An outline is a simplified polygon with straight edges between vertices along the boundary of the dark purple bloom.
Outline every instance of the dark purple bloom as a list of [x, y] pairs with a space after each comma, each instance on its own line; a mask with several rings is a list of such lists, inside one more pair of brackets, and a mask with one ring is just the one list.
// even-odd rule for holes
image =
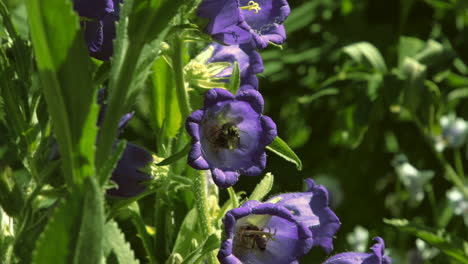
[[111, 180], [118, 184], [118, 188], [110, 189], [106, 192], [110, 195], [122, 197], [133, 197], [143, 192], [146, 187], [142, 183], [151, 179], [151, 176], [139, 170], [154, 162], [151, 153], [140, 147], [131, 143], [127, 143], [126, 147], [117, 165], [112, 174]]
[[338, 254], [326, 260], [323, 264], [391, 264], [391, 259], [387, 256], [385, 256], [385, 247], [384, 240], [379, 237], [373, 238], [377, 243], [372, 246], [371, 249], [372, 253], [349, 252]]
[[[139, 170], [147, 166], [153, 162], [153, 158], [151, 153], [140, 147], [131, 143], [127, 143], [123, 153], [112, 174], [111, 179], [113, 181], [118, 185], [118, 188], [108, 189], [107, 194], [120, 197], [133, 197], [143, 192], [146, 187], [142, 184], [143, 182], [151, 179], [150, 175]], [[99, 126], [102, 124], [105, 114], [107, 106], [105, 103], [105, 89], [100, 89], [98, 93], [98, 102], [101, 107], [99, 112], [97, 125]], [[127, 113], [119, 120], [118, 129], [118, 135], [133, 117], [133, 113]]]
[[118, 19], [119, 7], [120, 0], [73, 0], [74, 8], [80, 17], [80, 24], [83, 29], [90, 54], [97, 59], [108, 60], [112, 53], [112, 42], [115, 37], [115, 23]]
[[277, 204], [286, 207], [295, 217], [298, 221], [304, 223], [311, 231], [313, 235], [313, 246], [321, 246], [329, 254], [333, 249], [333, 237], [337, 232], [341, 224], [338, 218], [329, 207], [328, 192], [325, 187], [315, 184], [313, 180], [307, 178], [306, 182], [308, 186], [307, 192], [297, 193], [288, 193], [275, 196], [267, 201], [278, 201]]
[[[262, 59], [259, 53], [254, 48], [252, 45], [248, 44], [225, 46], [217, 43], [213, 43], [214, 51], [211, 58], [208, 61], [208, 63], [221, 62], [226, 62], [231, 63], [238, 62], [241, 78], [241, 82], [240, 84], [241, 90], [250, 89], [258, 89], [258, 79], [256, 74], [263, 72], [264, 68]], [[223, 78], [230, 78], [234, 67], [232, 65], [216, 75], [216, 77]]]
[[267, 263], [284, 264], [298, 263], [298, 259], [305, 255], [311, 248], [313, 244], [312, 234], [307, 225], [299, 221], [290, 213], [288, 209], [280, 205], [271, 203], [261, 203], [257, 201], [248, 201], [243, 205], [228, 212], [223, 220], [226, 235], [226, 239], [222, 242], [218, 257], [221, 264], [240, 264], [244, 263], [261, 264]]
[[249, 0], [203, 0], [198, 9], [199, 16], [210, 20], [205, 30], [209, 34], [216, 40], [225, 44], [234, 45], [252, 42], [258, 49], [263, 49], [271, 42], [278, 44], [282, 44], [286, 38], [285, 30], [282, 24], [288, 16], [290, 12], [290, 8], [286, 0], [259, 0], [255, 1]]
[[241, 91], [235, 96], [223, 89], [217, 88], [207, 91], [203, 109], [194, 112], [187, 118], [186, 128], [192, 139], [192, 148], [188, 156], [188, 164], [199, 170], [211, 170], [214, 182], [221, 188], [226, 188], [236, 183], [240, 175], [257, 176], [262, 172], [266, 165], [266, 158], [265, 147], [271, 143], [277, 134], [275, 123], [268, 117], [262, 115], [264, 102], [260, 93], [253, 89]]

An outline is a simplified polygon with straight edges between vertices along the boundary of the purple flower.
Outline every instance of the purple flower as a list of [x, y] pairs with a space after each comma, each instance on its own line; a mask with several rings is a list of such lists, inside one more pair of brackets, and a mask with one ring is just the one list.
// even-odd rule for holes
[[377, 243], [372, 246], [371, 249], [372, 253], [349, 252], [338, 254], [326, 260], [323, 264], [391, 264], [391, 259], [387, 256], [385, 256], [385, 247], [384, 240], [379, 237], [373, 238]]
[[239, 264], [246, 263], [259, 264], [264, 263], [287, 264], [297, 263], [297, 260], [306, 254], [311, 248], [313, 244], [311, 231], [307, 227], [307, 225], [299, 221], [290, 213], [288, 209], [278, 204], [266, 203], [261, 203], [257, 201], [248, 201], [243, 205], [228, 212], [223, 220], [226, 235], [226, 239], [222, 242], [218, 257], [221, 264]]
[[270, 41], [277, 44], [282, 44], [286, 38], [285, 29], [282, 24], [288, 16], [290, 12], [290, 8], [286, 0], [257, 0], [258, 2], [250, 0], [204, 0], [200, 5], [198, 9], [198, 15], [203, 18], [208, 18], [210, 21], [204, 30], [216, 40], [225, 44], [234, 45], [252, 42], [257, 48], [262, 49], [266, 47]]
[[[140, 147], [131, 143], [127, 143], [123, 153], [114, 170], [110, 179], [115, 182], [118, 186], [117, 188], [109, 189], [106, 193], [112, 196], [125, 197], [133, 197], [143, 192], [146, 188], [143, 182], [151, 179], [150, 175], [139, 170], [154, 162], [151, 153]], [[105, 103], [105, 89], [100, 89], [98, 93], [98, 103], [101, 105], [98, 117], [97, 125], [100, 126], [103, 122], [107, 106]], [[118, 135], [133, 117], [133, 113], [127, 113], [119, 120], [118, 129]]]
[[[208, 61], [208, 63], [221, 62], [226, 62], [234, 64], [237, 60], [239, 67], [241, 79], [240, 88], [241, 90], [250, 89], [258, 89], [258, 79], [256, 74], [263, 72], [264, 68], [262, 59], [259, 53], [249, 44], [226, 46], [217, 43], [213, 43], [214, 51], [211, 58]], [[227, 78], [231, 77], [233, 69], [233, 65], [216, 74], [216, 77], [223, 78]]]
[[140, 147], [131, 143], [127, 143], [126, 147], [117, 165], [112, 174], [111, 180], [118, 184], [118, 188], [110, 189], [106, 193], [110, 195], [122, 197], [133, 197], [143, 192], [146, 187], [142, 183], [151, 179], [151, 176], [138, 170], [145, 167], [153, 162], [152, 154]]
[[89, 52], [94, 57], [101, 60], [108, 60], [112, 54], [112, 42], [115, 37], [115, 22], [118, 21], [119, 6], [120, 0], [73, 0], [74, 4], [74, 8], [80, 16], [80, 24], [83, 29]]
[[320, 246], [325, 249], [328, 254], [333, 250], [333, 237], [337, 232], [341, 224], [338, 218], [329, 207], [328, 192], [324, 186], [316, 185], [312, 179], [307, 179], [308, 191], [300, 193], [288, 193], [279, 195], [271, 198], [266, 202], [278, 201], [277, 204], [286, 207], [295, 217], [298, 221], [304, 223], [311, 231], [313, 235], [313, 246]]
[[236, 183], [240, 174], [251, 176], [258, 176], [266, 166], [266, 158], [265, 147], [271, 143], [277, 134], [275, 123], [268, 117], [262, 115], [264, 102], [260, 93], [252, 89], [240, 92], [235, 96], [223, 89], [217, 88], [207, 91], [203, 109], [194, 112], [187, 118], [186, 128], [192, 139], [192, 148], [188, 156], [188, 164], [199, 170], [211, 170], [214, 182], [221, 188], [226, 188]]

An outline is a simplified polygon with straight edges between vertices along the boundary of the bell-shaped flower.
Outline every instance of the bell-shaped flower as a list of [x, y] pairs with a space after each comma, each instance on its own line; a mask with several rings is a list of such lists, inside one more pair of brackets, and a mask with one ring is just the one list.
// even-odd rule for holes
[[313, 237], [313, 246], [321, 246], [329, 254], [333, 249], [333, 238], [339, 229], [341, 224], [338, 218], [329, 207], [328, 192], [324, 186], [316, 185], [312, 179], [307, 179], [308, 190], [306, 192], [296, 193], [287, 193], [278, 195], [271, 198], [266, 202], [276, 202], [276, 204], [286, 207], [294, 216], [299, 222], [303, 223], [311, 230]]
[[351, 252], [341, 253], [333, 256], [324, 262], [323, 264], [391, 264], [391, 259], [385, 255], [385, 247], [384, 240], [379, 237], [373, 238], [376, 242], [371, 248], [372, 253]]
[[223, 220], [225, 230], [226, 238], [222, 243], [218, 254], [218, 258], [221, 264], [240, 264], [244, 263], [257, 264], [271, 263], [280, 264], [290, 264], [295, 263], [310, 250], [313, 244], [312, 233], [309, 229], [306, 224], [300, 221], [285, 207], [279, 204], [267, 203], [261, 203], [253, 200], [247, 202], [240, 207], [233, 209], [228, 212]]
[[225, 89], [216, 88], [208, 91], [205, 96], [204, 107], [192, 113], [186, 120], [186, 128], [192, 139], [192, 147], [188, 157], [188, 164], [199, 170], [211, 170], [214, 182], [221, 188], [226, 188], [236, 183], [240, 175], [257, 176], [262, 172], [266, 165], [266, 158], [265, 147], [273, 141], [277, 134], [276, 125], [269, 117], [262, 115], [264, 103], [261, 94], [255, 90], [241, 91], [235, 96]]
[[115, 37], [115, 23], [118, 19], [119, 7], [120, 0], [73, 0], [73, 7], [80, 17], [80, 24], [84, 32], [86, 42], [91, 56], [101, 60], [108, 60], [112, 53], [112, 42]]
[[146, 188], [143, 182], [150, 180], [152, 177], [148, 174], [140, 170], [154, 162], [151, 153], [140, 147], [131, 143], [127, 143], [123, 153], [112, 174], [111, 179], [113, 181], [117, 184], [117, 188], [106, 190], [108, 195], [122, 197], [133, 197], [143, 192]]
[[209, 23], [204, 30], [219, 42], [231, 45], [235, 45], [252, 42], [259, 50], [267, 47], [268, 43], [282, 44], [286, 38], [285, 28], [282, 24], [289, 15], [290, 11], [290, 7], [286, 0], [259, 0], [255, 1], [249, 0], [203, 0], [198, 9], [198, 16], [209, 19]]

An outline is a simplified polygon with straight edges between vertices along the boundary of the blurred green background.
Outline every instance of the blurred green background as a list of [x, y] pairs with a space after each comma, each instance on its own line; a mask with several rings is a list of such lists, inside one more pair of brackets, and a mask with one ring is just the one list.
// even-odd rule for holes
[[[279, 134], [296, 152], [303, 161], [303, 171], [297, 171], [295, 166], [270, 153], [267, 168], [276, 176], [272, 194], [297, 191], [303, 189], [303, 179], [312, 178], [329, 189], [332, 206], [343, 225], [336, 236], [334, 253], [355, 250], [346, 238], [359, 225], [369, 230], [367, 249], [374, 243], [370, 240], [377, 235], [384, 238], [394, 263], [449, 263], [449, 259], [441, 253], [424, 259], [416, 248], [415, 237], [384, 223], [383, 218], [405, 218], [432, 228], [443, 228], [456, 233], [461, 239], [468, 236], [462, 217], [441, 216], [447, 206], [445, 196], [452, 185], [444, 176], [443, 166], [433, 154], [433, 142], [424, 137], [423, 131], [439, 133], [439, 116], [454, 113], [463, 118], [468, 117], [467, 91], [468, 87], [468, 1], [416, 0], [386, 1], [366, 0], [289, 1], [292, 12], [285, 24], [288, 38], [282, 49], [271, 47], [261, 53], [265, 66], [265, 72], [259, 75], [261, 91], [265, 98], [267, 114], [277, 123]], [[429, 192], [432, 202], [427, 197], [416, 205], [409, 204], [410, 194], [398, 179], [391, 161], [400, 153], [404, 153], [416, 168], [435, 171], [435, 175], [425, 190]], [[140, 133], [148, 128], [143, 109], [136, 111], [140, 119], [132, 122], [124, 137], [149, 147], [154, 145], [155, 139], [149, 133]], [[260, 178], [243, 176], [235, 188], [250, 193]], [[319, 263], [326, 258], [325, 252], [315, 247], [300, 263]], [[220, 191], [221, 198], [227, 199], [227, 192]], [[448, 160], [452, 160], [450, 151], [445, 153]], [[404, 58], [412, 58], [409, 63]]]
[[[444, 167], [434, 152], [433, 141], [426, 136], [440, 133], [439, 120], [442, 115], [453, 113], [466, 119], [468, 114], [468, 0], [399, 0], [389, 1], [367, 0], [289, 0], [292, 12], [286, 23], [288, 38], [282, 49], [271, 47], [261, 52], [265, 65], [265, 72], [259, 76], [260, 90], [265, 97], [266, 113], [277, 123], [279, 135], [296, 151], [303, 163], [303, 171], [297, 171], [295, 166], [270, 153], [267, 170], [276, 176], [272, 194], [302, 190], [304, 178], [312, 178], [329, 189], [332, 207], [343, 224], [336, 237], [334, 253], [355, 250], [346, 238], [358, 225], [370, 230], [367, 248], [372, 245], [371, 238], [378, 236], [384, 237], [394, 263], [451, 263], [445, 255], [440, 253], [426, 260], [416, 252], [416, 237], [384, 223], [383, 219], [403, 218], [437, 229], [445, 229], [461, 238], [466, 238], [468, 233], [462, 217], [446, 214], [446, 192], [453, 186], [444, 176]], [[410, 204], [410, 194], [401, 183], [391, 162], [400, 153], [404, 153], [416, 168], [436, 172], [430, 183], [425, 186], [426, 195], [422, 203]], [[122, 137], [156, 151], [156, 135], [150, 129], [144, 103], [138, 102], [136, 116]], [[8, 0], [9, 6], [18, 6], [12, 13], [21, 35], [28, 34], [22, 1]], [[235, 188], [250, 193], [260, 178], [243, 176]], [[320, 249], [314, 249], [300, 263], [320, 263], [327, 255]], [[128, 237], [139, 257], [144, 255], [140, 240], [135, 236]], [[132, 233], [133, 226], [120, 223], [127, 234]], [[454, 152], [446, 151], [443, 156], [451, 163]], [[227, 191], [220, 191], [222, 199], [227, 199]], [[153, 203], [152, 198], [145, 198], [150, 207]]]

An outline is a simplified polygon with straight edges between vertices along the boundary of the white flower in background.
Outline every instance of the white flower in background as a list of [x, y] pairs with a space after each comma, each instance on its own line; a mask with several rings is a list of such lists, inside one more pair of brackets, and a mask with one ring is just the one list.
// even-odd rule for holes
[[9, 217], [0, 207], [0, 230], [3, 236], [14, 236], [14, 229], [13, 222], [13, 218]]
[[352, 251], [361, 252], [366, 252], [368, 244], [369, 238], [369, 233], [367, 229], [361, 226], [356, 226], [353, 232], [349, 233], [346, 238], [348, 244], [352, 247]]
[[468, 200], [463, 196], [462, 192], [457, 189], [454, 186], [453, 188], [448, 191], [447, 191], [446, 195], [449, 201], [451, 206], [453, 209], [455, 214], [463, 216], [464, 220], [466, 226], [468, 226]]
[[409, 163], [405, 155], [401, 154], [395, 157], [392, 163], [398, 176], [400, 180], [403, 184], [408, 190], [410, 195], [411, 200], [418, 203], [424, 199], [424, 185], [432, 179], [434, 175], [434, 171], [424, 170], [424, 171], [416, 169], [414, 166]]
[[464, 119], [455, 117], [454, 115], [449, 115], [447, 116], [442, 116], [440, 120], [441, 131], [442, 129], [441, 135], [436, 138], [436, 149], [439, 151], [443, 151], [446, 147], [455, 149], [459, 148], [465, 144], [468, 133], [468, 123]]
[[440, 251], [437, 248], [431, 247], [425, 242], [419, 238], [415, 240], [416, 248], [417, 248], [423, 260], [427, 260], [426, 261], [431, 259], [438, 255]]

